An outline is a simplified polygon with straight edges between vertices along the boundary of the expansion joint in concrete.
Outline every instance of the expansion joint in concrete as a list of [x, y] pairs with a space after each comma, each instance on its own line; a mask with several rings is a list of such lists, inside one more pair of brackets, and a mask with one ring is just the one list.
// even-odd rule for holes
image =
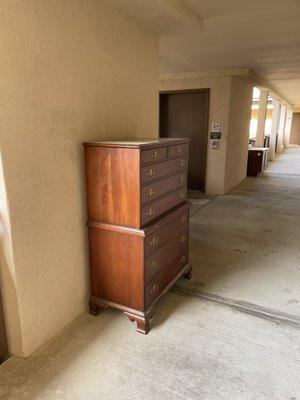
[[204, 292], [196, 288], [189, 288], [181, 286], [178, 284], [172, 289], [175, 293], [187, 296], [194, 296], [206, 301], [212, 302], [235, 310], [241, 312], [265, 319], [277, 324], [292, 326], [300, 328], [300, 319], [298, 316], [276, 310], [262, 306], [257, 305], [249, 302], [239, 300], [235, 300], [223, 297], [212, 293]]

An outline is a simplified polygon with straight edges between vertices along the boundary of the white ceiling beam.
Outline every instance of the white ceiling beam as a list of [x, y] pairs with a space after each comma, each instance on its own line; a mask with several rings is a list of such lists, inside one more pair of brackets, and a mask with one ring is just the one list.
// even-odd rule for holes
[[160, 0], [161, 4], [165, 6], [170, 13], [171, 14], [175, 17], [179, 19], [187, 25], [191, 27], [200, 30], [204, 29], [203, 28], [203, 19], [197, 14], [190, 9], [179, 0]]

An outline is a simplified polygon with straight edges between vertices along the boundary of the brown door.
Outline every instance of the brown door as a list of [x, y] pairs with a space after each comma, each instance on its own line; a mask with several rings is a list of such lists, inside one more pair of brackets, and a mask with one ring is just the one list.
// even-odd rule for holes
[[160, 137], [177, 137], [190, 138], [189, 167], [188, 188], [198, 190], [205, 191], [206, 156], [207, 150], [208, 122], [209, 89], [173, 92], [164, 92], [160, 94]]
[[4, 318], [3, 308], [2, 306], [1, 291], [0, 293], [0, 364], [7, 358], [8, 354], [7, 341], [5, 329]]

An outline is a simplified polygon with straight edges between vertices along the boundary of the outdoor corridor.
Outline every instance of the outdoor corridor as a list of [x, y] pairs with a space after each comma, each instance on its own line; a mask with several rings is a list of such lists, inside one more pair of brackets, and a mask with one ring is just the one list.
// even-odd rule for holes
[[270, 162], [266, 173], [256, 178], [248, 178], [227, 194], [216, 198], [204, 206], [198, 213], [194, 214], [191, 223], [191, 242], [190, 261], [194, 268], [193, 281], [182, 280], [179, 286], [217, 301], [228, 303], [233, 301], [233, 305], [248, 308], [276, 317], [300, 321], [300, 265], [300, 147], [294, 146], [277, 156], [276, 161]]
[[194, 270], [192, 280], [181, 280], [173, 290], [164, 297], [151, 324], [152, 329], [148, 336], [137, 334], [134, 324], [129, 324], [127, 318], [115, 310], [104, 311], [97, 317], [84, 313], [59, 335], [27, 360], [12, 358], [0, 366], [0, 399], [90, 400], [137, 399], [227, 400], [300, 399], [299, 363], [300, 323], [299, 297], [300, 223], [300, 146], [287, 150], [270, 164], [266, 174], [257, 178], [248, 178], [228, 194], [219, 196], [208, 202], [196, 199], [191, 224], [191, 239], [190, 260]]

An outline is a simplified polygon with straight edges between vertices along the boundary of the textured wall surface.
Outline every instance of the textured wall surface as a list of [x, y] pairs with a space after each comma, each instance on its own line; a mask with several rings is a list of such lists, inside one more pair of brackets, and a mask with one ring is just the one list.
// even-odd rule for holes
[[210, 88], [209, 123], [208, 135], [210, 131], [212, 123], [216, 122], [220, 124], [222, 135], [219, 150], [212, 150], [211, 140], [208, 138], [206, 176], [206, 193], [211, 194], [222, 194], [238, 184], [246, 176], [249, 127], [251, 114], [252, 90], [253, 85], [250, 80], [243, 78], [227, 76], [195, 78], [181, 78], [179, 74], [174, 75], [170, 74], [170, 78], [166, 77], [160, 81], [160, 91]]
[[290, 142], [291, 144], [295, 144], [300, 145], [300, 112], [298, 113], [294, 113], [293, 115], [291, 131]]
[[170, 74], [170, 79], [167, 78], [160, 81], [160, 90], [178, 90], [195, 89], [210, 88], [209, 119], [209, 133], [213, 122], [219, 123], [222, 131], [222, 138], [219, 150], [212, 150], [210, 138], [208, 140], [206, 174], [206, 193], [213, 194], [220, 194], [224, 193], [225, 183], [225, 169], [227, 146], [227, 142], [229, 115], [231, 80], [230, 76], [218, 77], [190, 78], [180, 78], [180, 74], [175, 80]]
[[231, 82], [230, 107], [227, 150], [226, 161], [225, 188], [225, 193], [246, 178], [247, 169], [249, 134], [249, 128], [251, 116], [252, 93], [253, 85], [249, 80], [237, 77], [232, 77]]
[[[83, 162], [82, 141], [118, 137], [146, 137], [157, 136], [158, 128], [158, 40], [129, 19], [124, 17], [103, 1], [93, 0], [53, 0], [49, 1], [31, 0], [26, 1], [2, 0], [0, 4], [0, 24], [1, 72], [0, 76], [1, 116], [1, 152], [4, 172], [3, 193], [6, 187], [7, 201], [0, 210], [4, 214], [9, 211], [9, 220], [5, 216], [2, 243], [12, 243], [11, 256], [2, 255], [1, 270], [4, 304], [7, 316], [15, 309], [18, 314], [14, 321], [11, 316], [6, 318], [11, 351], [20, 356], [30, 354], [78, 315], [87, 308], [89, 289]], [[11, 230], [11, 242], [5, 236], [5, 229]]]

